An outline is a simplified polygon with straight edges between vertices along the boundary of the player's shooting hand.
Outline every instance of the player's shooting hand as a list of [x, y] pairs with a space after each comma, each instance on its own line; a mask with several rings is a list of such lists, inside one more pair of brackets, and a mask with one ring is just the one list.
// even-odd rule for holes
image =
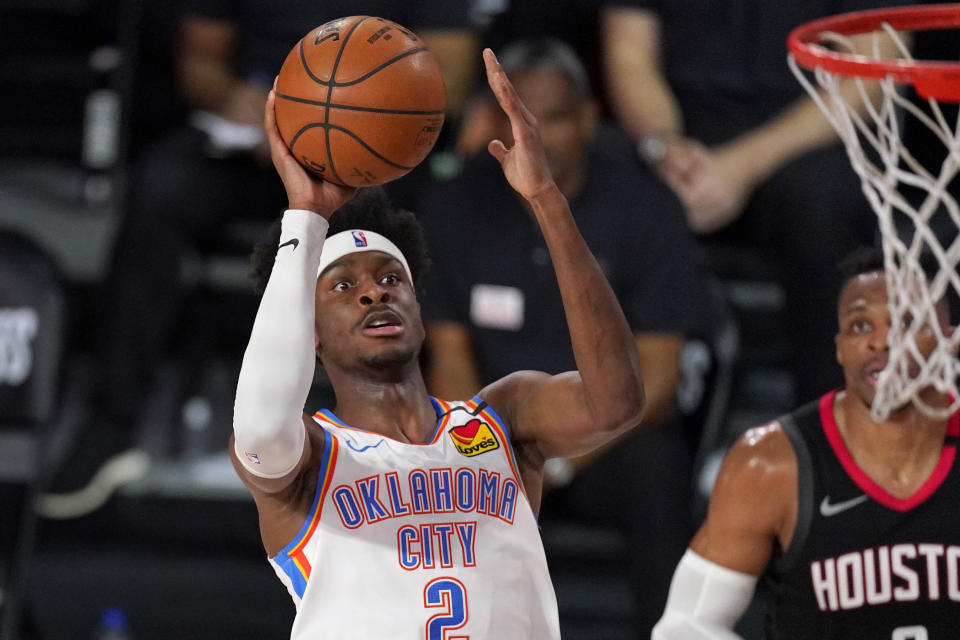
[[528, 201], [555, 188], [555, 184], [549, 169], [536, 120], [520, 99], [491, 49], [485, 49], [483, 53], [488, 82], [496, 97], [498, 104], [509, 118], [514, 144], [509, 150], [500, 139], [494, 139], [488, 145], [488, 150], [499, 162], [510, 185]]
[[271, 90], [266, 101], [264, 116], [264, 127], [270, 147], [270, 154], [275, 168], [286, 188], [290, 209], [303, 209], [315, 212], [328, 219], [332, 213], [354, 197], [358, 188], [341, 186], [321, 179], [306, 171], [295, 159], [282, 139], [276, 124], [274, 108], [275, 98], [275, 91]]

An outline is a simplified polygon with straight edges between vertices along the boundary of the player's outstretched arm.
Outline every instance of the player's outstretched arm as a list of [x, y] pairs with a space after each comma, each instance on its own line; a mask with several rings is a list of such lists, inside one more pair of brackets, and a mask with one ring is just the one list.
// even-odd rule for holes
[[310, 441], [306, 436], [302, 411], [314, 375], [315, 359], [314, 321], [317, 273], [329, 215], [355, 195], [356, 189], [337, 186], [313, 177], [300, 166], [288, 151], [276, 128], [273, 108], [275, 97], [272, 90], [265, 109], [265, 126], [274, 165], [286, 189], [290, 207], [284, 214], [280, 241], [274, 265], [260, 304], [240, 371], [234, 414], [234, 437], [230, 448], [240, 475], [249, 486], [268, 493], [275, 493], [288, 487], [310, 455]]
[[645, 402], [635, 340], [612, 289], [579, 232], [566, 201], [558, 189], [549, 170], [536, 121], [521, 100], [490, 49], [484, 50], [488, 81], [511, 124], [514, 146], [509, 149], [498, 139], [488, 144], [489, 151], [500, 163], [507, 181], [529, 204], [541, 228], [552, 259], [562, 297], [578, 371], [554, 376], [531, 372], [519, 372], [490, 385], [479, 394], [510, 423], [516, 444], [534, 443], [545, 458], [571, 455], [585, 452], [640, 422]]
[[652, 640], [731, 640], [739, 637], [733, 631], [734, 626], [751, 601], [758, 576], [765, 571], [777, 542], [785, 548], [789, 545], [796, 522], [797, 462], [788, 438], [777, 424], [750, 429], [732, 447], [725, 460], [713, 489], [707, 518], [675, 570], [664, 614], [653, 630]]

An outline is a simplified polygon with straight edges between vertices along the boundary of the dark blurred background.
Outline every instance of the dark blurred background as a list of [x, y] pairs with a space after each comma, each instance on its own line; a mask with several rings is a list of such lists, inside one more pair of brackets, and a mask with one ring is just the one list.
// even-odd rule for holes
[[[204, 336], [178, 332], [151, 398], [150, 417], [140, 428], [155, 451], [169, 457], [169, 464], [156, 467], [150, 479], [95, 513], [80, 519], [39, 522], [28, 569], [13, 559], [29, 555], [32, 522], [24, 527], [22, 506], [31, 489], [24, 481], [36, 470], [34, 462], [53, 466], [85, 415], [89, 376], [95, 364], [96, 303], [125, 199], [129, 171], [139, 151], [186, 116], [174, 84], [171, 51], [179, 2], [134, 0], [3, 0], [0, 4], [0, 180], [0, 234], [17, 238], [16, 247], [6, 244], [0, 260], [13, 260], [17, 250], [45, 255], [52, 272], [0, 270], [0, 288], [7, 292], [25, 277], [52, 302], [40, 322], [42, 339], [59, 344], [48, 356], [38, 344], [35, 365], [53, 360], [49, 368], [33, 373], [48, 379], [17, 396], [0, 395], [0, 482], [3, 593], [0, 637], [12, 639], [11, 604], [20, 604], [19, 638], [91, 639], [103, 611], [114, 606], [125, 611], [133, 638], [288, 638], [294, 612], [292, 602], [269, 568], [259, 541], [255, 508], [225, 462], [225, 445], [229, 427], [230, 385], [242, 339], [256, 306], [246, 284], [246, 258], [239, 250], [221, 263], [186, 265], [195, 271], [197, 301], [184, 325], [211, 326], [206, 314], [232, 314], [226, 335], [217, 331]], [[184, 404], [202, 433], [186, 446]], [[203, 397], [186, 395], [185, 380], [202, 379], [208, 390]], [[36, 396], [39, 406], [22, 407], [25, 395]], [[210, 350], [197, 354], [196, 343], [209, 339]]]
[[[129, 202], [132, 171], [144, 150], [188, 117], [174, 79], [173, 45], [181, 0], [0, 0], [0, 510], [0, 639], [47, 640], [92, 638], [103, 612], [115, 606], [125, 612], [132, 638], [224, 638], [268, 640], [288, 637], [294, 606], [268, 565], [259, 538], [255, 508], [230, 466], [225, 449], [230, 430], [235, 380], [257, 302], [250, 287], [248, 253], [261, 229], [238, 225], [228, 230], [229, 241], [213, 249], [185, 253], [175, 277], [183, 281], [186, 301], [160, 360], [151, 364], [155, 373], [137, 429], [137, 440], [155, 459], [147, 476], [125, 487], [99, 511], [74, 519], [38, 519], [28, 508], [92, 415], [88, 400], [101, 353], [97, 338], [104, 286], [116, 234]], [[702, 518], [712, 481], [726, 447], [742, 431], [791, 409], [799, 400], [790, 361], [797, 348], [784, 332], [784, 294], [777, 267], [751, 247], [721, 244], [698, 257], [708, 275], [713, 307], [705, 331], [686, 342], [677, 399], [694, 455], [694, 480], [689, 492], [693, 520]], [[626, 626], [635, 595], [618, 570], [629, 547], [618, 532], [572, 519], [544, 531], [566, 638], [633, 638]], [[505, 1], [475, 0], [471, 5], [475, 28], [492, 42], [504, 39]], [[423, 169], [434, 180], [456, 170], [453, 129]], [[760, 599], [744, 622], [743, 634], [755, 638], [763, 607]], [[319, 371], [310, 405], [328, 402], [331, 393]], [[397, 197], [422, 184], [423, 174], [397, 184]], [[585, 60], [598, 86], [596, 57]], [[523, 33], [522, 11], [510, 36]], [[589, 13], [595, 2], [572, 2]], [[153, 298], [158, 307], [172, 302]]]

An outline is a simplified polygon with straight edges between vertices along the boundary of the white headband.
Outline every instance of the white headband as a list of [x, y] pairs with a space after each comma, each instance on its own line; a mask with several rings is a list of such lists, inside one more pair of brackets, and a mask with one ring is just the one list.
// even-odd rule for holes
[[343, 231], [326, 238], [322, 247], [318, 276], [332, 263], [349, 254], [368, 251], [379, 251], [389, 255], [401, 263], [412, 284], [413, 279], [407, 262], [403, 254], [397, 246], [387, 238], [373, 231], [356, 229]]

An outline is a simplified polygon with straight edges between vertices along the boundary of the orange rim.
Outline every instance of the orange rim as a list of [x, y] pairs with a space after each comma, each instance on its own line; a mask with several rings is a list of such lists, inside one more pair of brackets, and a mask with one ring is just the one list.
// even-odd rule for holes
[[873, 78], [892, 78], [895, 82], [913, 84], [921, 97], [960, 103], [960, 62], [936, 61], [875, 60], [862, 55], [836, 52], [819, 46], [820, 35], [825, 32], [853, 35], [881, 30], [884, 23], [888, 23], [893, 29], [906, 31], [960, 28], [960, 3], [923, 6], [910, 6], [845, 13], [812, 21], [796, 28], [788, 36], [787, 45], [796, 61], [803, 67], [813, 70], [819, 67], [828, 72], [846, 76]]

